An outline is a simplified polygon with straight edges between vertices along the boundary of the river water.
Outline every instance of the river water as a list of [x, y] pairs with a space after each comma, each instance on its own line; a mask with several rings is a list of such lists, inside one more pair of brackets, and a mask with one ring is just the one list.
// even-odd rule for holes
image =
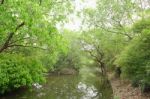
[[100, 75], [96, 70], [97, 69], [83, 68], [85, 69], [81, 69], [79, 74], [77, 75], [55, 75], [49, 76], [48, 75], [46, 84], [42, 85], [34, 84], [37, 86], [35, 87], [34, 87], [32, 91], [30, 90], [20, 90], [4, 96], [0, 96], [0, 99], [112, 99], [112, 95], [113, 95], [112, 89], [108, 80], [101, 76]]

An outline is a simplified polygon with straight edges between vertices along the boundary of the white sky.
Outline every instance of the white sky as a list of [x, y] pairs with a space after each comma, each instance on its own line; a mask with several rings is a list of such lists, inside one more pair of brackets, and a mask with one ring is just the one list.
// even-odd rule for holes
[[[75, 8], [74, 12], [75, 11], [73, 14], [69, 15], [69, 22], [64, 25], [64, 29], [67, 29], [75, 31], [79, 30], [82, 24], [82, 19], [76, 15], [76, 13], [82, 11], [84, 9], [88, 8], [95, 9], [96, 7], [96, 0], [75, 0], [74, 2]], [[61, 28], [61, 26], [57, 25], [57, 28]]]

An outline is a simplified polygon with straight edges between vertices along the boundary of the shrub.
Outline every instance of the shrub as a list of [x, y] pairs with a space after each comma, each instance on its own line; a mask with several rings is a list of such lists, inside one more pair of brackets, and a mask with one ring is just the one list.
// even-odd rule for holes
[[34, 58], [28, 57], [23, 57], [22, 55], [8, 54], [4, 53], [6, 54], [0, 54], [0, 85], [0, 93], [2, 94], [9, 91], [19, 88], [24, 86], [31, 87], [33, 83], [40, 83], [44, 81], [44, 79], [42, 75], [42, 73], [44, 70], [43, 66]]
[[[133, 85], [135, 86], [139, 86], [140, 85], [142, 90], [144, 91], [146, 89], [150, 89], [150, 29], [146, 28], [142, 30], [141, 30], [141, 34], [133, 39], [127, 47], [121, 54], [116, 61], [116, 62], [121, 68], [123, 74], [122, 75], [127, 78], [131, 80]], [[141, 29], [141, 26], [139, 25], [136, 27]], [[143, 25], [143, 21], [142, 23], [141, 25]], [[139, 32], [139, 29], [137, 29], [138, 30]], [[135, 30], [135, 27], [134, 28]]]

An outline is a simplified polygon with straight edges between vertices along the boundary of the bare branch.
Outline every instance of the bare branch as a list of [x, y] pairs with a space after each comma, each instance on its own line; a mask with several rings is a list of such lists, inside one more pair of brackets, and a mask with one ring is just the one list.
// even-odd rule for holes
[[117, 31], [112, 30], [104, 28], [105, 27], [101, 27], [102, 29], [108, 32], [119, 34], [127, 36], [131, 41], [132, 37], [128, 34], [123, 32]]

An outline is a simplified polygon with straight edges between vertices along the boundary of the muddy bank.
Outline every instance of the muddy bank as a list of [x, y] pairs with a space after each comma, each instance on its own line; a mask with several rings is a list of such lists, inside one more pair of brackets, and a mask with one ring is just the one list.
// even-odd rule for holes
[[132, 87], [130, 82], [128, 81], [124, 81], [118, 78], [115, 78], [112, 73], [109, 73], [109, 78], [111, 85], [113, 89], [114, 99], [150, 99], [150, 92], [148, 93], [143, 93], [145, 94], [141, 93], [140, 88], [134, 88]]

